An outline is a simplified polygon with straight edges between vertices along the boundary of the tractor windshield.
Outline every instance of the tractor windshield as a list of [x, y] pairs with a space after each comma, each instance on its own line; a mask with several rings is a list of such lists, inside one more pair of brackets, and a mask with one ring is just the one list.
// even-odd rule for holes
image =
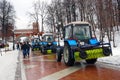
[[75, 27], [73, 27], [73, 37], [74, 37], [79, 40], [91, 39], [89, 38], [91, 38], [90, 31], [90, 26], [88, 25], [75, 25]]
[[40, 42], [40, 39], [39, 38], [35, 38], [31, 41], [34, 42]]
[[54, 40], [52, 35], [47, 35], [45, 36], [44, 37], [44, 41], [49, 42], [55, 41]]

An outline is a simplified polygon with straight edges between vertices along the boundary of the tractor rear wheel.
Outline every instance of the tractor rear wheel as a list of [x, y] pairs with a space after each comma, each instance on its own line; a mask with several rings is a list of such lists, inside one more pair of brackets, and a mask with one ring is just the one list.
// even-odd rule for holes
[[56, 58], [57, 62], [61, 62], [62, 56], [63, 55], [59, 52], [56, 53]]
[[46, 51], [45, 50], [43, 46], [41, 49], [41, 51], [44, 55]]
[[73, 66], [75, 61], [74, 56], [73, 58], [74, 55], [71, 51], [70, 46], [69, 48], [68, 44], [65, 44], [63, 52], [63, 59], [64, 61], [67, 66]]

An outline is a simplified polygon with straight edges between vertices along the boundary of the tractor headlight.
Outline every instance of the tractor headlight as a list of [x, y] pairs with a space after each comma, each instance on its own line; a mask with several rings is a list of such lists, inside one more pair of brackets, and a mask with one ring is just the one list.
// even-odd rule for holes
[[86, 43], [84, 42], [80, 42], [80, 45], [84, 45]]
[[35, 45], [38, 45], [38, 43], [35, 43]]
[[51, 43], [48, 43], [48, 45], [51, 45]]

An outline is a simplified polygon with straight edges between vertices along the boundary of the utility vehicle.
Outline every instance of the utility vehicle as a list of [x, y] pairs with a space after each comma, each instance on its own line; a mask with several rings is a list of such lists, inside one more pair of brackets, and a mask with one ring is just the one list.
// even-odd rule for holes
[[57, 42], [56, 42], [54, 37], [52, 33], [45, 33], [42, 37], [41, 47], [41, 51], [43, 54], [50, 53], [56, 53]]
[[32, 38], [32, 44], [31, 42], [32, 47], [32, 51], [36, 51], [40, 50], [41, 46], [41, 40], [38, 38]]
[[88, 64], [94, 64], [97, 60], [97, 59], [101, 57], [110, 56], [112, 53], [112, 51], [110, 43], [105, 43], [97, 40], [97, 38], [93, 37], [92, 34], [91, 25], [87, 22], [82, 22], [78, 21], [76, 22], [72, 22], [64, 26], [63, 37], [64, 35], [64, 46], [60, 46], [57, 48], [57, 52], [56, 57], [58, 62], [60, 62], [63, 56], [64, 63], [69, 66], [70, 66], [74, 65], [75, 61], [85, 60]]

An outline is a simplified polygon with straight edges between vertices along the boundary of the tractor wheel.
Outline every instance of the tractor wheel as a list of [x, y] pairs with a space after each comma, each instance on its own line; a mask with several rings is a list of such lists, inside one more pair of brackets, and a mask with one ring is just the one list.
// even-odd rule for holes
[[69, 48], [68, 44], [65, 44], [63, 54], [63, 59], [66, 65], [69, 66], [73, 66], [75, 61], [74, 56], [73, 58], [74, 55], [71, 51], [70, 46]]
[[45, 50], [43, 46], [41, 49], [41, 51], [44, 55], [46, 51]]
[[56, 48], [52, 49], [52, 52], [55, 53], [56, 53]]
[[105, 56], [109, 56], [111, 52], [111, 50], [107, 48], [106, 47], [103, 51], [103, 53]]
[[32, 48], [32, 51], [34, 51], [34, 48]]
[[56, 58], [57, 62], [61, 62], [62, 57], [62, 53], [61, 53], [60, 49], [61, 48], [57, 49]]
[[97, 60], [98, 59], [89, 59], [85, 61], [89, 64], [95, 64]]

